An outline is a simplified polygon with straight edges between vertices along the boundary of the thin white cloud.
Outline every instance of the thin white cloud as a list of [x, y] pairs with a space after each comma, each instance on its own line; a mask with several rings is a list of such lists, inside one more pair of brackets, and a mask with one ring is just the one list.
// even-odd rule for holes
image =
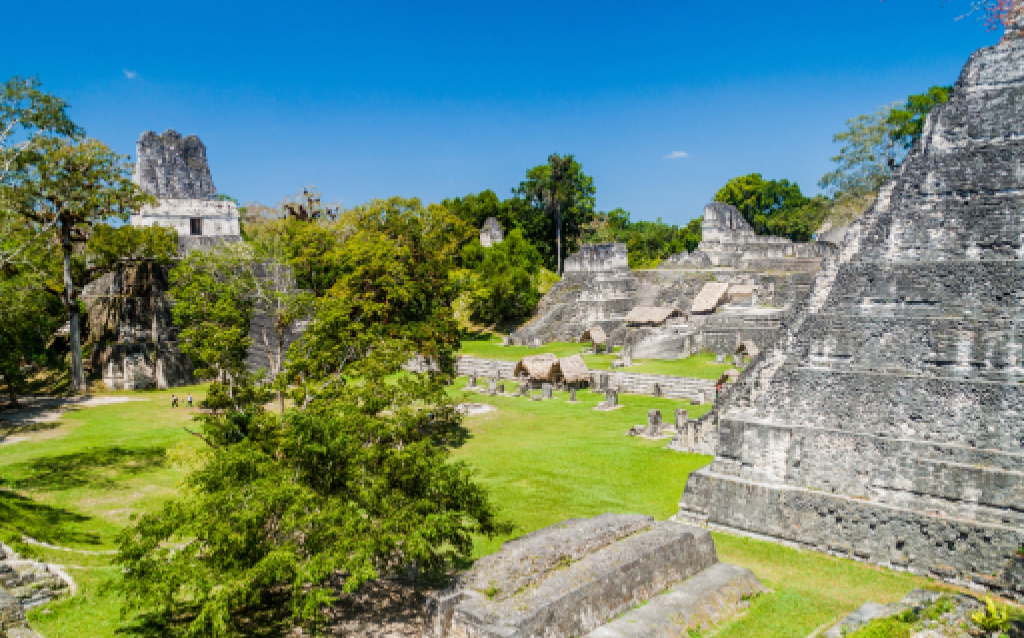
[[124, 69], [123, 72], [126, 78], [130, 80], [134, 80], [137, 76], [137, 72], [132, 70]]
[[685, 158], [689, 157], [688, 153], [681, 151], [674, 151], [669, 154], [662, 159], [676, 159]]

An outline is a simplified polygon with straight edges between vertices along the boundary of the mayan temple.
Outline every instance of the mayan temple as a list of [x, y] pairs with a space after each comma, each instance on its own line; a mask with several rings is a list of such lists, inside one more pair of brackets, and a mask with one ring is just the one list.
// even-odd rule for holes
[[849, 228], [838, 253], [826, 261], [804, 306], [717, 405], [717, 452], [711, 465], [689, 476], [678, 518], [961, 582], [1005, 591], [1023, 562], [1013, 556], [1024, 544], [1024, 254], [1024, 46], [1019, 19], [1001, 44], [978, 51], [967, 61], [949, 102], [930, 114], [922, 137], [872, 208]]

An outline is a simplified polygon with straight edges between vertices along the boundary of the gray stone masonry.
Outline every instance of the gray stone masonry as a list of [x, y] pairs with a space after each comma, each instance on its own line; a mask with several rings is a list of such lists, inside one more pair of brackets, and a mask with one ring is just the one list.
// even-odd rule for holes
[[503, 382], [498, 382], [496, 388], [498, 394], [504, 394], [505, 392], [505, 383]]
[[553, 399], [553, 388], [552, 384], [548, 383], [544, 383], [542, 386], [542, 395], [544, 399]]
[[647, 421], [646, 436], [657, 437], [662, 434], [662, 416], [660, 410], [656, 409], [652, 409], [648, 411]]
[[674, 415], [674, 427], [677, 432], [682, 432], [684, 429], [689, 418], [688, 412], [683, 408], [676, 408]]
[[137, 143], [137, 158], [134, 180], [144, 191], [158, 198], [181, 199], [214, 199], [217, 194], [208, 165], [205, 146], [195, 134], [183, 137], [173, 129], [158, 135], [152, 131], [144, 132]]
[[473, 388], [475, 388], [477, 384], [477, 380], [476, 375], [472, 374], [468, 376], [466, 387]]
[[688, 638], [699, 630], [707, 630], [750, 607], [748, 599], [764, 591], [764, 587], [754, 574], [747, 569], [722, 563], [717, 563], [693, 577], [652, 598], [647, 604], [629, 611], [620, 617], [586, 634], [585, 638]]
[[921, 138], [869, 212], [849, 226], [838, 253], [825, 263], [807, 300], [767, 352], [762, 352], [716, 406], [718, 439], [715, 462], [690, 476], [681, 501], [679, 518], [925, 574], [956, 583], [979, 585], [1014, 596], [1015, 554], [1024, 542], [1024, 279], [1024, 39], [1011, 39], [970, 56], [948, 102], [930, 113]]
[[520, 383], [518, 387], [519, 392], [520, 396], [529, 396], [530, 390], [530, 383]]
[[656, 522], [650, 516], [605, 514], [594, 518], [569, 520], [505, 543], [498, 552], [481, 559], [449, 590], [432, 595], [428, 602], [429, 625], [426, 634], [435, 638], [459, 637], [488, 638], [566, 638], [583, 635], [672, 586], [698, 574], [718, 562], [713, 542], [707, 531], [670, 522]]
[[576, 390], [575, 386], [571, 387], [570, 388], [570, 397], [569, 401], [573, 403], [577, 402]]

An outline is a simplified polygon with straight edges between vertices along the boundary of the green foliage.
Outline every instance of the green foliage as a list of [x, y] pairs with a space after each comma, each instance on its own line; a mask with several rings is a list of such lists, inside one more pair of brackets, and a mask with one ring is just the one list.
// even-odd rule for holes
[[244, 374], [244, 360], [251, 341], [248, 335], [253, 311], [251, 257], [245, 245], [225, 244], [208, 251], [193, 251], [171, 271], [169, 293], [174, 301], [172, 312], [175, 324], [181, 328], [178, 337], [178, 347], [192, 359], [196, 374], [201, 378], [241, 378]]
[[[470, 557], [475, 534], [491, 535], [503, 529], [484, 490], [474, 483], [467, 465], [449, 460], [449, 446], [464, 439], [461, 418], [442, 383], [451, 369], [458, 330], [450, 309], [458, 290], [450, 277], [464, 224], [441, 206], [422, 207], [419, 201], [393, 198], [346, 211], [340, 221], [350, 233], [336, 249], [337, 278], [330, 290], [315, 302], [315, 315], [303, 337], [290, 350], [286, 373], [298, 384], [292, 394], [296, 406], [278, 417], [263, 410], [270, 388], [243, 374], [231, 390], [214, 383], [205, 401], [201, 436], [208, 444], [205, 463], [188, 478], [182, 498], [137, 521], [121, 536], [119, 562], [124, 567], [127, 607], [155, 636], [250, 636], [253, 618], [270, 604], [291, 622], [316, 633], [323, 628], [325, 610], [335, 599], [334, 580], [351, 592], [368, 580], [399, 573], [410, 567], [437, 574]], [[227, 281], [236, 263], [219, 255], [176, 272], [176, 299], [188, 307], [175, 317], [206, 362], [221, 345], [216, 334], [241, 327], [229, 324], [220, 307], [236, 310], [245, 301]], [[411, 355], [424, 354], [440, 364], [441, 374], [398, 374]]]
[[802, 194], [798, 185], [787, 180], [764, 180], [760, 174], [754, 173], [732, 179], [714, 195], [713, 201], [734, 205], [757, 233], [787, 237], [795, 241], [808, 241], [815, 230], [819, 227], [827, 212], [826, 201], [822, 198], [809, 199]]
[[462, 263], [475, 271], [475, 282], [471, 304], [472, 320], [490, 325], [518, 319], [528, 315], [540, 299], [537, 282], [541, 258], [537, 250], [525, 240], [519, 230], [512, 230], [501, 244], [485, 249], [475, 240], [462, 249]]
[[908, 150], [912, 147], [915, 141], [921, 137], [927, 116], [933, 108], [948, 101], [952, 90], [952, 86], [932, 86], [928, 91], [922, 94], [909, 96], [903, 107], [891, 109], [885, 122], [889, 129], [888, 134], [891, 140]]
[[[584, 225], [591, 221], [594, 210], [596, 190], [592, 177], [584, 174], [582, 165], [571, 155], [551, 154], [547, 163], [528, 169], [526, 178], [513, 192], [521, 196], [537, 211], [546, 214], [553, 222], [550, 235], [555, 241], [537, 244], [538, 248], [545, 257], [547, 267], [556, 267], [556, 273], [560, 275], [563, 256], [577, 249]], [[549, 259], [544, 249], [546, 245], [554, 248], [554, 259]]]
[[157, 225], [140, 227], [129, 225], [123, 225], [116, 228], [106, 224], [97, 224], [93, 229], [86, 245], [86, 255], [91, 269], [97, 272], [105, 272], [127, 261], [148, 261], [156, 263], [169, 263], [177, 256], [178, 242], [177, 230], [171, 228]]
[[1006, 605], [1000, 606], [996, 605], [990, 597], [986, 596], [985, 599], [986, 606], [984, 611], [975, 612], [971, 614], [971, 620], [981, 629], [986, 632], [991, 632], [1000, 631], [1008, 625], [1009, 621], [1009, 617]]
[[57, 350], [50, 343], [51, 337], [64, 320], [63, 309], [57, 298], [45, 292], [38, 280], [39, 273], [29, 268], [19, 269], [10, 267], [0, 272], [0, 380], [6, 388], [12, 403], [16, 403], [18, 393], [23, 391], [30, 376], [48, 368], [53, 368], [60, 364]]
[[626, 243], [629, 253], [629, 267], [634, 268], [653, 268], [663, 259], [673, 254], [694, 251], [701, 240], [701, 218], [694, 219], [682, 228], [664, 223], [660, 218], [656, 222], [630, 220], [630, 213], [620, 208], [606, 213], [598, 213], [585, 232], [586, 242], [617, 242]]

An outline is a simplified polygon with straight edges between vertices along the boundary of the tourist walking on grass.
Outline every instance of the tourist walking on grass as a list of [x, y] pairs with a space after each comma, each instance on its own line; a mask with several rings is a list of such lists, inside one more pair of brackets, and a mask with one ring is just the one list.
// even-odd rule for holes
[[171, 407], [173, 408], [178, 407], [178, 399], [173, 393], [171, 396]]
[[191, 408], [193, 405], [193, 399], [191, 393], [189, 393], [187, 399], [187, 407]]

